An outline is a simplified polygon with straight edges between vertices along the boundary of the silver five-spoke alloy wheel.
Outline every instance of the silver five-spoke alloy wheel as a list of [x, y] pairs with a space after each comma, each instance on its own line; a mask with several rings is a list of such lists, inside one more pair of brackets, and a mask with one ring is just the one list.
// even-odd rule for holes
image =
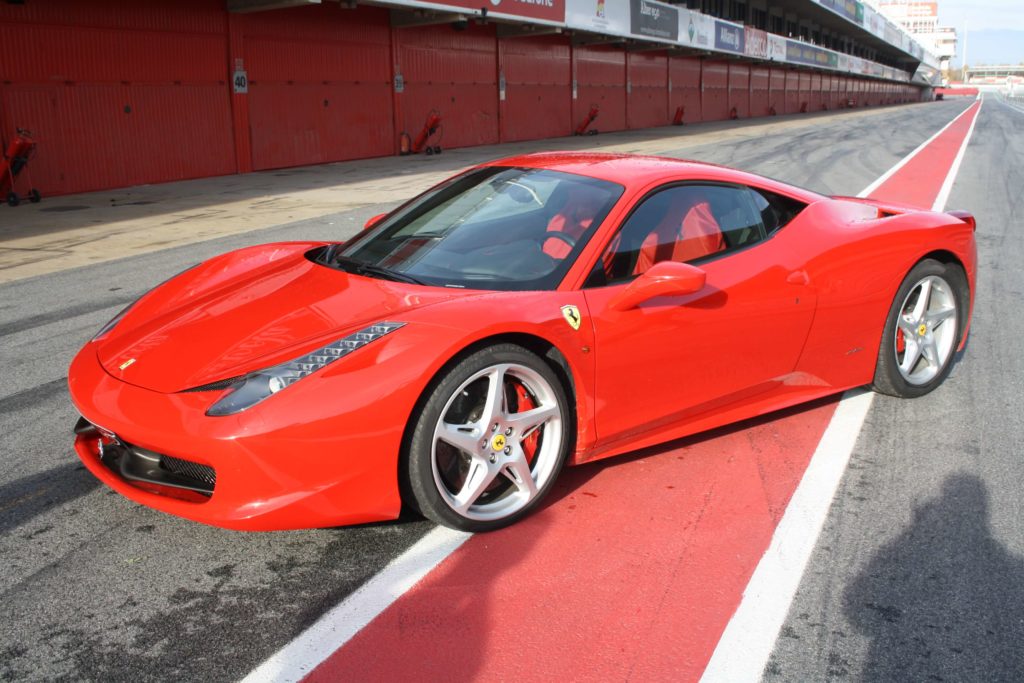
[[541, 374], [523, 364], [501, 363], [480, 370], [463, 382], [448, 399], [434, 430], [431, 452], [431, 467], [435, 486], [443, 501], [462, 518], [479, 521], [500, 520], [516, 513], [533, 501], [559, 468], [563, 436], [561, 411], [554, 389]]
[[940, 276], [930, 275], [920, 280], [910, 289], [901, 306], [894, 340], [897, 365], [900, 375], [911, 385], [920, 386], [932, 381], [945, 366], [954, 350], [958, 327], [956, 297], [949, 283]]

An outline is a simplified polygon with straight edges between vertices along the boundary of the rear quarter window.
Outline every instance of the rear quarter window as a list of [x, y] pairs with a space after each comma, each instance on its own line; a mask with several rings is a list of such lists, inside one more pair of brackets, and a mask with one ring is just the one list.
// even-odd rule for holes
[[808, 205], [797, 200], [761, 189], [750, 188], [755, 206], [761, 215], [763, 224], [768, 235], [772, 234], [791, 222]]

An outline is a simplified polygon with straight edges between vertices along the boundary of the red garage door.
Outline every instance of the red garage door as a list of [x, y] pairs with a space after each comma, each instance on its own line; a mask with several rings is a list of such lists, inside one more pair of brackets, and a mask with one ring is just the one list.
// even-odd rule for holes
[[729, 65], [729, 105], [730, 111], [735, 108], [737, 117], [746, 118], [750, 116], [750, 69], [749, 65], [732, 62]]
[[785, 85], [786, 89], [785, 96], [785, 112], [786, 114], [799, 112], [800, 108], [799, 73], [792, 70], [788, 70], [785, 77], [786, 81]]
[[704, 61], [702, 65], [702, 120], [707, 121], [724, 120], [728, 118], [728, 65], [724, 62]]
[[394, 30], [398, 58], [396, 66], [404, 82], [403, 92], [397, 95], [400, 128], [414, 137], [420, 132], [432, 111], [442, 116], [441, 128], [431, 142], [450, 148], [497, 143], [499, 138], [496, 40], [495, 27], [470, 24], [463, 31], [456, 31], [449, 24]]
[[249, 105], [253, 166], [258, 170], [384, 155], [393, 152], [393, 128], [391, 98], [389, 19], [386, 9], [361, 8], [345, 15], [345, 21], [337, 21], [337, 6], [322, 5], [244, 15], [244, 53], [249, 79]]
[[808, 104], [808, 111], [820, 111], [824, 102], [823, 85], [823, 78], [821, 73], [814, 73], [810, 75], [810, 84], [807, 98]]
[[808, 111], [813, 111], [811, 98], [812, 82], [811, 74], [806, 72], [799, 73], [799, 108]]
[[770, 75], [769, 68], [764, 66], [752, 66], [750, 76], [751, 93], [750, 98], [750, 115], [755, 117], [768, 115], [770, 98], [769, 90], [770, 84]]
[[777, 114], [785, 113], [786, 109], [786, 73], [785, 69], [779, 68], [770, 68], [769, 114], [772, 110]]
[[668, 125], [670, 121], [668, 113], [667, 58], [664, 54], [641, 53], [628, 53], [627, 60], [629, 79], [627, 115], [627, 126], [633, 129]]
[[571, 110], [571, 76], [570, 45], [566, 38], [558, 36], [502, 39], [500, 44], [502, 67], [506, 82], [506, 97], [502, 110], [502, 141], [512, 141], [556, 137], [569, 135], [573, 128]]
[[70, 0], [18, 4], [0, 3], [0, 144], [17, 128], [31, 129], [40, 145], [30, 167], [33, 184], [44, 194], [59, 194], [232, 173], [236, 170], [231, 131], [231, 115], [225, 65], [225, 12], [221, 0], [155, 0], [151, 2], [91, 5]]
[[672, 57], [669, 60], [670, 77], [672, 86], [670, 104], [670, 111], [674, 117], [675, 109], [680, 106], [684, 107], [684, 123], [697, 122], [701, 120], [701, 62], [698, 58]]
[[592, 107], [598, 108], [598, 119], [592, 124], [592, 128], [604, 131], [614, 131], [626, 129], [625, 54], [621, 49], [595, 46], [591, 47], [581, 46], [574, 49], [577, 89], [577, 96], [574, 102], [572, 120], [574, 128], [582, 122]]

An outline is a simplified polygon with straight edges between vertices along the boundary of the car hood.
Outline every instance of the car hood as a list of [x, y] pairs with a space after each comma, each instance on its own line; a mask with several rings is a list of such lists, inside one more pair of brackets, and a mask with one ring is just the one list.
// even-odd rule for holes
[[113, 329], [98, 341], [97, 351], [100, 362], [111, 375], [134, 385], [170, 394], [281, 363], [380, 320], [401, 321], [403, 313], [460, 296], [459, 291], [412, 285], [357, 276], [314, 263], [304, 255], [318, 243], [286, 243], [246, 249], [209, 261], [159, 286], [136, 303]]

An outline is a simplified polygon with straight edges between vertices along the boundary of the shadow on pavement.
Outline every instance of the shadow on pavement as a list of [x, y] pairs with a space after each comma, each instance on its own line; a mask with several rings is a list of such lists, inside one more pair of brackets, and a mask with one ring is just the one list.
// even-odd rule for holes
[[872, 639], [862, 673], [864, 681], [1024, 681], [1024, 559], [1012, 555], [993, 537], [988, 514], [988, 493], [981, 478], [961, 472], [947, 478], [939, 495], [915, 509], [911, 526], [874, 556], [844, 593], [844, 613], [852, 625]]
[[53, 508], [61, 506], [86, 494], [99, 486], [100, 482], [80, 463], [75, 461], [15, 480], [0, 486], [0, 533], [5, 533], [26, 523], [37, 516]]

